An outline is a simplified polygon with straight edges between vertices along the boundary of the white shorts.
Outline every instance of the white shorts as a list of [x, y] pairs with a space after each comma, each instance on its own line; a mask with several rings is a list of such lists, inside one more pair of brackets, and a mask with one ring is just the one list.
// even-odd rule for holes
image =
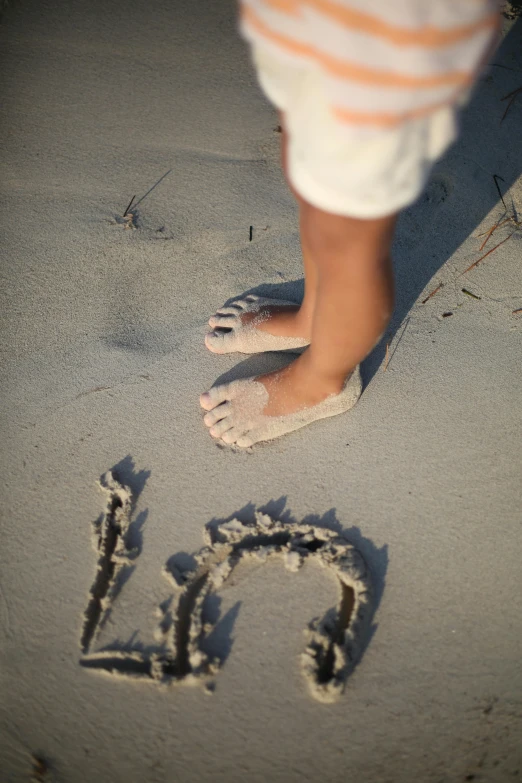
[[327, 212], [364, 219], [378, 218], [392, 214], [413, 203], [422, 192], [434, 163], [457, 137], [457, 106], [446, 106], [427, 116], [414, 119], [397, 128], [380, 130], [369, 138], [362, 138], [335, 119], [328, 105], [320, 69], [311, 64], [300, 67], [283, 60], [256, 44], [251, 50], [259, 82], [268, 99], [283, 113], [288, 134], [288, 173], [292, 185], [304, 200]]

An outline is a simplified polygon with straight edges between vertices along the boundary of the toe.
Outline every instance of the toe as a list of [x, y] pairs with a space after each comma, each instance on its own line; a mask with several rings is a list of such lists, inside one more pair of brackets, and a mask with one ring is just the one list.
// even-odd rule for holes
[[205, 345], [207, 349], [214, 353], [221, 354], [232, 352], [235, 350], [236, 337], [233, 331], [225, 331], [215, 330], [208, 333], [205, 337]]
[[237, 319], [238, 315], [237, 310], [235, 315], [217, 313], [209, 319], [208, 323], [211, 328], [230, 328], [234, 327], [237, 323]]
[[243, 308], [239, 302], [235, 303], [230, 304], [232, 305], [221, 307], [216, 313], [217, 316], [221, 315], [224, 316], [237, 316], [238, 314]]
[[217, 438], [221, 437], [229, 430], [233, 427], [232, 421], [229, 419], [232, 417], [226, 417], [215, 424], [209, 429], [209, 433], [213, 438]]
[[223, 442], [230, 445], [236, 443], [240, 439], [243, 434], [243, 430], [240, 428], [231, 426], [231, 428], [226, 431], [222, 434], [221, 438]]
[[207, 349], [214, 353], [225, 353], [224, 341], [225, 332], [216, 332], [212, 331], [205, 335], [205, 345]]
[[232, 407], [230, 403], [226, 402], [219, 405], [212, 410], [206, 413], [204, 417], [204, 422], [207, 427], [211, 427], [220, 420], [224, 419], [229, 416], [232, 412]]
[[207, 392], [203, 393], [200, 397], [200, 404], [202, 408], [208, 411], [212, 410], [217, 406], [231, 398], [231, 384], [225, 384], [213, 387]]
[[253, 445], [254, 441], [249, 434], [243, 434], [235, 440], [236, 444], [239, 448], [247, 448]]

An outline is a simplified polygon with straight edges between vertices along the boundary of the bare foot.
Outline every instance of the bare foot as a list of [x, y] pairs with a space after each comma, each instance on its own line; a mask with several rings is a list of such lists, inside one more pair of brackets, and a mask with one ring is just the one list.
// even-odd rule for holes
[[291, 414], [316, 405], [329, 397], [340, 393], [344, 385], [344, 379], [326, 380], [313, 374], [306, 365], [306, 356], [304, 355], [282, 369], [257, 377], [256, 381], [264, 386], [268, 394], [268, 400], [263, 410], [263, 414], [267, 416], [281, 416]]
[[252, 324], [256, 329], [274, 336], [306, 338], [309, 342], [311, 334], [311, 318], [307, 318], [306, 312], [303, 317], [300, 306], [282, 305], [270, 305], [260, 308], [258, 312], [247, 312], [241, 315], [240, 318], [242, 325]]
[[214, 387], [200, 397], [200, 405], [207, 411], [204, 421], [212, 437], [217, 438], [228, 444], [236, 444], [241, 447], [248, 447], [259, 441], [270, 440], [309, 424], [316, 420], [341, 413], [353, 406], [359, 397], [362, 389], [360, 374], [357, 366], [346, 382], [342, 379], [325, 379], [310, 373], [305, 354], [281, 370], [255, 378], [236, 381], [222, 386]]
[[219, 353], [237, 352], [250, 353], [294, 349], [305, 347], [310, 341], [312, 316], [310, 306], [303, 307], [291, 302], [268, 299], [253, 295], [249, 295], [224, 307], [208, 320], [211, 330], [205, 338], [205, 344], [212, 352]]

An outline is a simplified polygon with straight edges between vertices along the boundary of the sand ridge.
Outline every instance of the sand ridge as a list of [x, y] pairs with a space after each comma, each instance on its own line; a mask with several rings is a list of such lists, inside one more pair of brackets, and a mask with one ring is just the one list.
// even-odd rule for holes
[[204, 603], [209, 594], [220, 589], [243, 558], [263, 563], [273, 555], [281, 557], [286, 568], [295, 573], [309, 557], [316, 559], [320, 565], [333, 571], [339, 582], [339, 604], [322, 617], [313, 619], [306, 630], [306, 648], [301, 657], [303, 675], [313, 697], [324, 702], [335, 702], [343, 692], [346, 680], [361, 656], [368, 634], [373, 613], [371, 577], [366, 563], [355, 547], [334, 531], [307, 524], [288, 524], [272, 519], [269, 515], [257, 512], [253, 523], [247, 524], [235, 519], [204, 529], [205, 547], [194, 556], [196, 567], [191, 571], [180, 571], [168, 563], [163, 572], [175, 590], [175, 595], [159, 609], [160, 620], [156, 639], [160, 644], [160, 650], [148, 652], [142, 650], [105, 647], [98, 651], [92, 649], [96, 636], [118, 593], [122, 567], [129, 566], [138, 554], [138, 549], [128, 549], [127, 539], [131, 522], [132, 495], [130, 489], [119, 482], [111, 470], [99, 482], [107, 497], [106, 512], [93, 524], [95, 549], [99, 554], [96, 576], [85, 613], [80, 645], [82, 649], [80, 664], [88, 669], [124, 678], [149, 680], [164, 684], [168, 683], [203, 684], [209, 693], [214, 689], [214, 677], [221, 665], [219, 658], [210, 659], [201, 647], [205, 637], [212, 631], [213, 625], [203, 620]]

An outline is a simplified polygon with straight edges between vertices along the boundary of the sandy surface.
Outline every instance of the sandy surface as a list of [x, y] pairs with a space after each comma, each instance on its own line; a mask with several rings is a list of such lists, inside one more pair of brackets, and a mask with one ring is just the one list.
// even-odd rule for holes
[[[437, 167], [426, 195], [401, 218], [396, 246], [398, 306], [387, 336], [362, 368], [367, 389], [354, 411], [243, 454], [218, 448], [208, 437], [196, 399], [217, 377], [239, 377], [286, 359], [210, 355], [201, 343], [208, 315], [228, 297], [253, 289], [299, 300], [300, 256], [294, 204], [279, 171], [277, 117], [260, 94], [235, 27], [233, 2], [20, 0], [5, 12], [0, 29], [2, 111], [2, 380], [1, 705], [1, 780], [28, 781], [36, 758], [42, 758], [40, 780], [78, 783], [347, 781], [404, 783], [519, 780], [522, 776], [520, 395], [522, 308], [522, 232], [516, 233], [477, 267], [460, 276], [480, 255], [480, 236], [503, 212], [491, 175], [499, 174], [507, 205], [522, 208], [522, 100], [515, 101], [502, 125], [503, 96], [522, 84], [522, 21], [512, 27], [464, 117], [462, 138]], [[161, 570], [167, 561], [187, 569], [203, 545], [203, 527], [234, 517], [252, 522], [255, 507], [287, 522], [308, 522], [343, 531], [364, 556], [373, 575], [376, 605], [370, 641], [340, 700], [329, 705], [311, 698], [300, 667], [306, 625], [337, 602], [336, 580], [311, 557], [295, 574], [277, 560], [240, 566], [205, 608], [216, 626], [206, 647], [223, 661], [211, 696], [203, 688], [121, 679], [80, 666], [82, 621], [97, 567], [91, 528], [106, 502], [95, 481], [113, 467], [134, 493], [133, 541], [138, 553], [93, 647], [150, 651], [157, 642], [158, 609], [173, 593]], [[133, 194], [138, 200], [169, 172], [137, 207], [135, 230], [118, 222]]]

